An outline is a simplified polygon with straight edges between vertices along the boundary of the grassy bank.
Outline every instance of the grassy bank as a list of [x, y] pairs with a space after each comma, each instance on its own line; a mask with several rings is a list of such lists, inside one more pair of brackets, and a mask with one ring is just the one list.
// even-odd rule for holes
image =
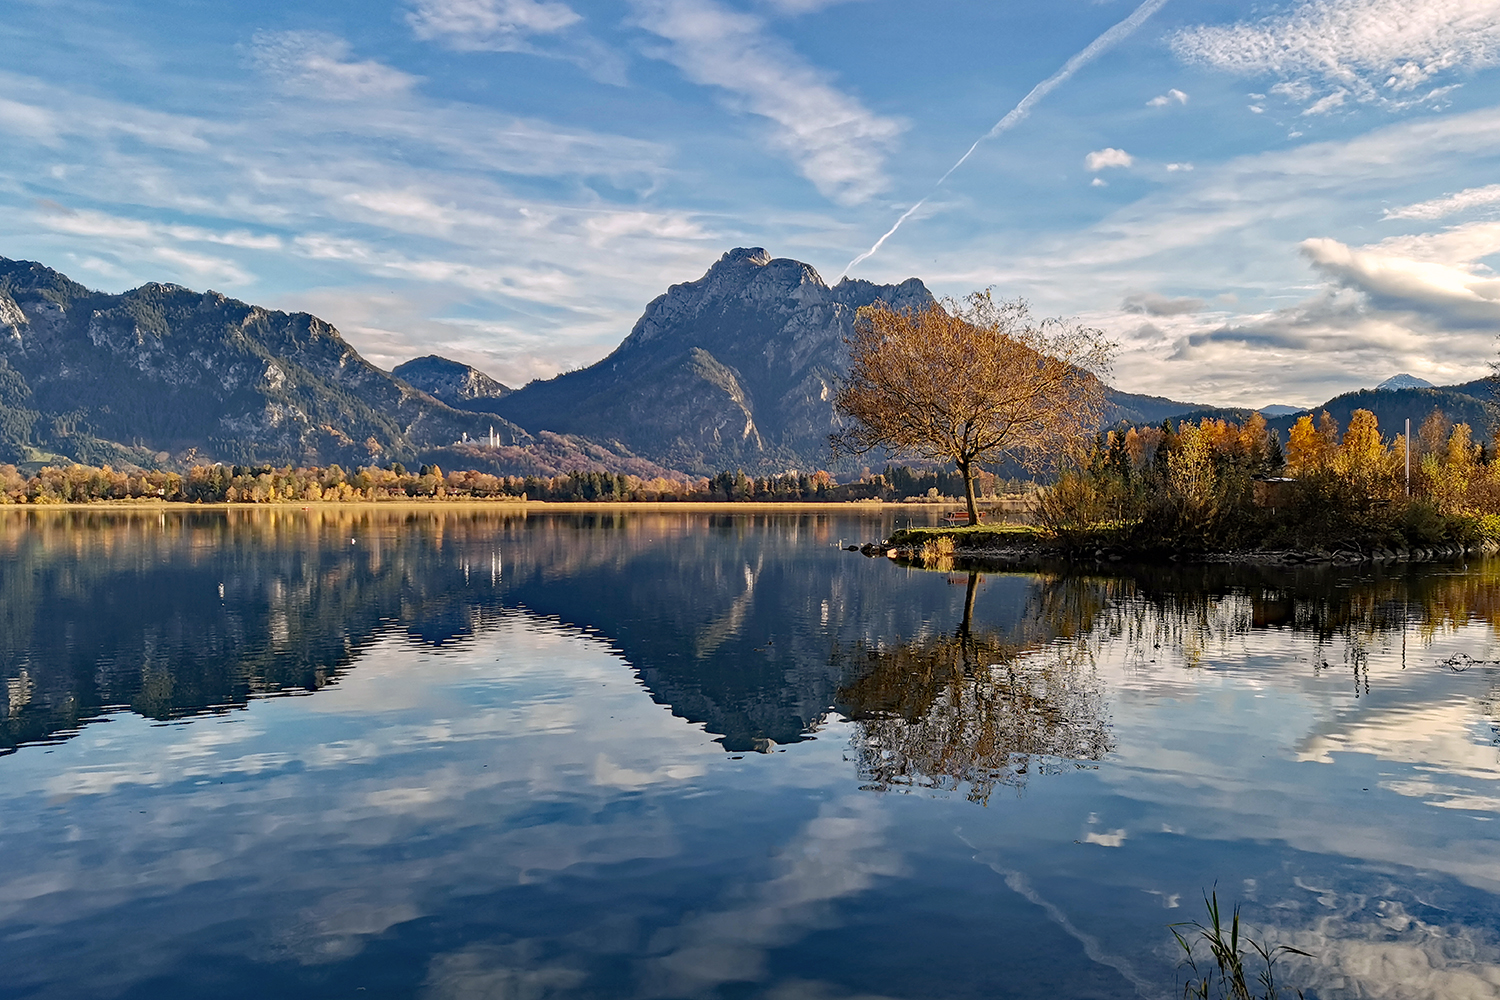
[[897, 530], [887, 541], [888, 546], [899, 548], [919, 548], [924, 544], [936, 542], [941, 539], [950, 539], [955, 550], [968, 549], [988, 549], [1039, 542], [1046, 537], [1040, 529], [1029, 525], [991, 525], [981, 524], [969, 526], [916, 527]]

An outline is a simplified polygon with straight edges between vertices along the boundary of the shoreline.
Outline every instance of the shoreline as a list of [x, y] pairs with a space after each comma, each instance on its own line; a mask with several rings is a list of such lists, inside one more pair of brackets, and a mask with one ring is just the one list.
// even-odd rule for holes
[[397, 500], [227, 502], [207, 503], [141, 498], [73, 502], [0, 504], [0, 511], [55, 510], [299, 510], [336, 509], [457, 508], [575, 510], [624, 510], [721, 512], [744, 511], [852, 511], [889, 509], [910, 511], [939, 508], [941, 504], [870, 500], [818, 501], [564, 501], [456, 498], [408, 498]]
[[[705, 513], [811, 513], [842, 514], [883, 511], [910, 512], [943, 508], [942, 504], [880, 500], [818, 501], [558, 501], [499, 499], [407, 498], [400, 500], [234, 502], [202, 503], [141, 498], [80, 502], [0, 504], [0, 515], [30, 511], [128, 512], [251, 511], [302, 512], [348, 510], [500, 511], [513, 514], [580, 512]], [[1365, 546], [1353, 541], [1333, 548], [1254, 550], [1231, 552], [1198, 552], [1175, 550], [1134, 550], [1117, 546], [1078, 547], [1034, 536], [1027, 540], [998, 545], [961, 546], [937, 558], [946, 564], [1019, 569], [1062, 566], [1151, 565], [1341, 566], [1416, 564], [1500, 555], [1500, 543], [1489, 541], [1468, 544], [1455, 542], [1406, 547]], [[844, 547], [868, 556], [886, 556], [905, 565], [926, 566], [918, 545], [890, 544], [888, 539]], [[943, 531], [943, 526], [935, 525], [917, 530]]]
[[[1022, 568], [1062, 564], [1072, 566], [1185, 565], [1304, 566], [1359, 566], [1439, 563], [1468, 558], [1500, 555], [1500, 543], [1488, 542], [1468, 544], [1456, 542], [1393, 549], [1379, 546], [1362, 549], [1357, 544], [1337, 549], [1279, 550], [1248, 550], [1240, 552], [1150, 552], [1101, 547], [1092, 551], [1068, 549], [1051, 542], [1033, 544], [958, 548], [937, 560], [956, 565], [973, 563], [1012, 568]], [[919, 547], [870, 545], [858, 549], [867, 556], [883, 555], [907, 565], [925, 566]]]

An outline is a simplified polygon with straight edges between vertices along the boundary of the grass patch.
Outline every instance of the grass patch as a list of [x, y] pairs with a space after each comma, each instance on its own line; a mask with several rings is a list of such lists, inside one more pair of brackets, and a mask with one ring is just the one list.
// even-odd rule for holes
[[1035, 526], [999, 524], [993, 525], [980, 524], [948, 527], [920, 527], [899, 529], [890, 536], [887, 543], [892, 546], [920, 548], [927, 543], [935, 543], [940, 539], [950, 539], [955, 549], [982, 548], [1038, 539], [1043, 536]]

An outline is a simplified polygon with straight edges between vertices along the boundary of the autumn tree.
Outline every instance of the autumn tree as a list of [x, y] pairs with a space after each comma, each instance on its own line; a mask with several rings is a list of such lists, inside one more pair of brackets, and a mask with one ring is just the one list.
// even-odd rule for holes
[[1305, 476], [1325, 470], [1331, 462], [1337, 450], [1338, 434], [1337, 424], [1328, 412], [1324, 411], [1316, 427], [1310, 414], [1300, 417], [1290, 431], [1286, 457], [1287, 469], [1295, 476]]
[[879, 448], [938, 462], [953, 462], [964, 481], [970, 523], [978, 523], [974, 484], [980, 465], [1011, 457], [1034, 469], [1080, 438], [1100, 420], [1105, 400], [1100, 375], [1107, 369], [1112, 348], [1100, 331], [1059, 319], [1034, 320], [1025, 301], [995, 301], [987, 290], [922, 308], [895, 309], [883, 303], [860, 308], [850, 343], [851, 368], [836, 397], [836, 409], [850, 422], [831, 438], [835, 453], [863, 454]]
[[1439, 407], [1434, 407], [1420, 426], [1417, 434], [1416, 453], [1419, 460], [1428, 455], [1436, 455], [1444, 452], [1453, 430], [1454, 424]]
[[1393, 457], [1379, 431], [1377, 417], [1370, 410], [1358, 409], [1353, 412], [1349, 426], [1331, 462], [1333, 470], [1342, 480], [1354, 487], [1363, 495], [1372, 496], [1394, 483], [1394, 471]]

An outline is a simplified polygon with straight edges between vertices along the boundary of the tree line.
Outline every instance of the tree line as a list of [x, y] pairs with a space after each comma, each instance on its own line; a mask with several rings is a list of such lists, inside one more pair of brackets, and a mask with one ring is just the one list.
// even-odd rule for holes
[[1142, 546], [1165, 545], [1214, 548], [1332, 545], [1343, 541], [1412, 544], [1500, 537], [1500, 467], [1493, 447], [1477, 441], [1469, 424], [1454, 424], [1435, 409], [1410, 441], [1410, 477], [1406, 435], [1384, 436], [1372, 412], [1357, 409], [1344, 430], [1326, 411], [1316, 418], [1304, 416], [1291, 428], [1285, 447], [1257, 413], [1241, 424], [1220, 419], [1100, 433], [1036, 504], [1040, 524], [1065, 538]]
[[[470, 470], [446, 472], [437, 465], [422, 465], [413, 471], [394, 463], [347, 470], [339, 466], [297, 468], [286, 466], [199, 465], [183, 473], [75, 465], [44, 468], [27, 477], [12, 465], [0, 465], [0, 504], [73, 503], [139, 499], [194, 503], [298, 503], [396, 501], [413, 499], [606, 502], [834, 502], [861, 499], [895, 500], [963, 492], [962, 479], [954, 472], [913, 470], [905, 466], [863, 475], [852, 483], [839, 484], [828, 471], [796, 472], [756, 477], [739, 470], [702, 478], [650, 478], [596, 471], [576, 471], [557, 476], [498, 476]], [[995, 477], [983, 473], [980, 483], [987, 491], [996, 484]]]

